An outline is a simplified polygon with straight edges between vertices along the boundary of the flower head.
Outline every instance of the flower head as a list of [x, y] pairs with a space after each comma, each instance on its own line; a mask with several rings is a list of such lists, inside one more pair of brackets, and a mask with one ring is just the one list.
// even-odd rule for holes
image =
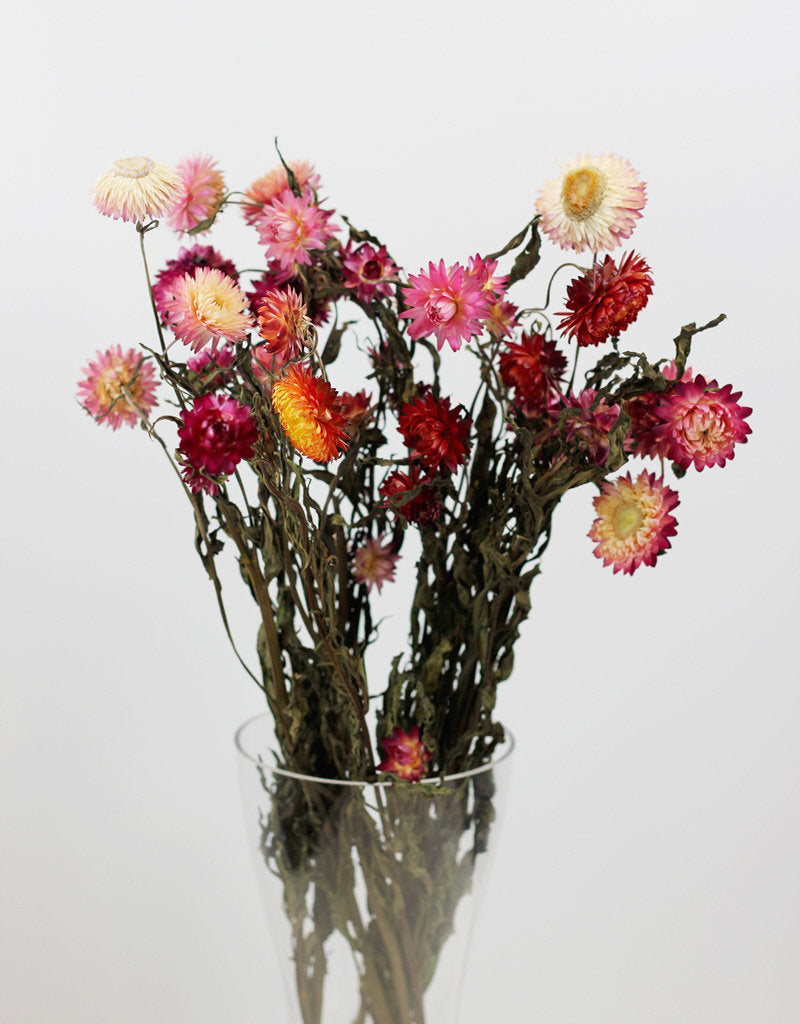
[[226, 259], [211, 246], [194, 245], [190, 248], [181, 249], [177, 258], [168, 261], [165, 268], [158, 273], [153, 284], [153, 295], [159, 315], [164, 323], [168, 323], [167, 301], [174, 295], [178, 285], [188, 273], [192, 275], [200, 267], [219, 270], [237, 283], [239, 278], [238, 271], [232, 262]]
[[217, 493], [219, 479], [233, 472], [239, 462], [251, 458], [257, 435], [257, 429], [249, 409], [233, 399], [217, 394], [207, 394], [195, 399], [192, 407], [181, 412], [181, 425], [178, 429], [180, 457], [184, 465], [183, 475], [186, 483], [194, 491], [204, 490], [211, 494]]
[[513, 332], [518, 323], [517, 317], [518, 307], [506, 299], [498, 299], [490, 305], [488, 318], [484, 321], [484, 327], [497, 338], [509, 337], [513, 336]]
[[379, 488], [379, 492], [384, 498], [383, 506], [392, 509], [407, 520], [418, 525], [430, 523], [439, 519], [444, 511], [444, 506], [437, 490], [430, 485], [430, 478], [423, 475], [419, 465], [411, 465], [408, 473], [398, 470], [388, 475]]
[[181, 180], [177, 173], [165, 165], [145, 157], [131, 157], [115, 161], [107, 171], [96, 179], [92, 188], [93, 203], [101, 214], [125, 221], [141, 223], [162, 216], [169, 211], [179, 196], [181, 189]]
[[477, 281], [483, 290], [494, 293], [494, 297], [499, 298], [505, 293], [509, 275], [497, 276], [498, 261], [494, 259], [485, 259], [478, 254], [474, 256], [469, 258], [467, 273]]
[[260, 241], [266, 246], [268, 256], [276, 261], [284, 271], [292, 275], [298, 266], [311, 264], [310, 251], [323, 249], [337, 229], [328, 223], [333, 211], [326, 211], [321, 208], [310, 190], [306, 190], [301, 196], [294, 196], [291, 192], [285, 191], [262, 210], [256, 221]]
[[[624, 408], [631, 421], [624, 443], [625, 450], [641, 457], [660, 458], [668, 458], [669, 439], [657, 433], [657, 428], [663, 426], [663, 422], [656, 413], [659, 403], [675, 389], [669, 388], [663, 392], [646, 392], [628, 399], [624, 403]], [[677, 374], [677, 365], [672, 361], [661, 369], [662, 376], [669, 381], [675, 381]], [[693, 377], [692, 370], [687, 367], [681, 378], [682, 382], [691, 381]]]
[[564, 398], [564, 405], [568, 408], [580, 411], [578, 416], [567, 418], [564, 425], [564, 435], [567, 440], [576, 439], [595, 464], [602, 465], [606, 460], [610, 451], [609, 433], [616, 423], [620, 414], [620, 407], [617, 403], [610, 405], [603, 399], [597, 400], [597, 394], [592, 388], [585, 388], [577, 396], [571, 393]]
[[593, 553], [607, 565], [613, 565], [613, 571], [631, 574], [641, 565], [654, 566], [658, 555], [670, 547], [668, 538], [676, 534], [676, 519], [669, 513], [679, 502], [678, 494], [644, 470], [634, 482], [628, 473], [611, 482], [602, 483], [601, 494], [593, 499], [598, 518], [594, 520], [588, 536], [597, 543]]
[[82, 405], [98, 423], [109, 425], [114, 431], [123, 425], [135, 426], [142, 417], [146, 417], [155, 403], [156, 380], [152, 364], [134, 349], [123, 352], [117, 344], [104, 351], [99, 351], [83, 370], [85, 377], [78, 383], [78, 396]]
[[481, 321], [489, 315], [490, 295], [476, 276], [468, 272], [459, 263], [447, 268], [442, 259], [437, 266], [430, 262], [428, 272], [420, 271], [420, 275], [409, 275], [409, 284], [403, 288], [407, 310], [400, 316], [411, 319], [409, 334], [415, 340], [434, 333], [439, 350], [446, 341], [455, 352], [463, 342], [482, 332], [483, 326]]
[[190, 231], [212, 216], [216, 212], [225, 193], [225, 183], [221, 172], [212, 158], [197, 155], [180, 161], [176, 168], [182, 183], [181, 191], [168, 217], [168, 222], [175, 231]]
[[469, 448], [468, 438], [471, 421], [462, 405], [451, 410], [449, 397], [437, 400], [427, 390], [423, 395], [404, 405], [398, 418], [399, 429], [413, 458], [418, 459], [424, 468], [433, 474], [443, 468], [453, 473], [464, 462]]
[[[246, 292], [253, 316], [257, 319], [262, 305], [268, 295], [289, 285], [299, 294], [303, 291], [303, 284], [301, 280], [292, 276], [281, 269], [279, 265], [273, 261], [270, 265], [270, 269], [252, 282], [250, 290]], [[319, 326], [325, 324], [330, 318], [330, 301], [326, 298], [320, 298], [312, 294], [303, 298], [308, 318], [314, 325]]]
[[541, 218], [541, 229], [563, 249], [598, 251], [613, 249], [631, 235], [645, 202], [645, 186], [627, 160], [610, 154], [592, 157], [582, 154], [568, 160], [561, 176], [545, 183], [535, 206]]
[[366, 390], [362, 390], [356, 393], [344, 392], [340, 393], [338, 401], [339, 410], [347, 423], [348, 428], [352, 431], [361, 426], [369, 420], [373, 412], [373, 408], [370, 397]]
[[217, 388], [231, 382], [233, 378], [231, 370], [235, 361], [235, 351], [232, 346], [225, 344], [216, 351], [208, 348], [203, 350], [198, 354], [188, 359], [186, 364], [189, 371], [197, 376], [197, 384], [204, 388]]
[[647, 303], [653, 284], [649, 268], [643, 259], [634, 253], [627, 253], [618, 266], [609, 254], [603, 262], [572, 281], [568, 287], [567, 313], [558, 314], [561, 318], [560, 330], [583, 347], [601, 344], [611, 337], [616, 337], [632, 323]]
[[290, 287], [285, 290], [276, 290], [266, 294], [259, 309], [258, 320], [259, 334], [265, 339], [267, 351], [272, 355], [277, 355], [282, 363], [297, 357], [304, 350], [311, 325], [305, 305], [299, 294]]
[[715, 465], [721, 466], [734, 457], [734, 447], [737, 442], [745, 443], [751, 430], [745, 419], [752, 413], [752, 409], [738, 404], [742, 392], [733, 393], [731, 384], [720, 388], [716, 381], [707, 381], [701, 374], [693, 380], [679, 382], [663, 396], [655, 411], [661, 422], [653, 432], [664, 443], [667, 457], [685, 470], [692, 465], [698, 470]]
[[282, 429], [293, 446], [302, 454], [318, 462], [327, 462], [337, 459], [348, 446], [346, 422], [339, 409], [337, 391], [326, 381], [315, 377], [309, 368], [301, 364], [290, 364], [283, 374], [271, 387], [272, 403], [279, 417]]
[[385, 245], [376, 249], [367, 242], [352, 250], [349, 242], [342, 252], [343, 277], [345, 287], [355, 290], [356, 298], [368, 305], [376, 295], [387, 297], [391, 296], [391, 283], [398, 280], [398, 268], [388, 255]]
[[433, 757], [420, 738], [418, 725], [414, 725], [407, 733], [398, 727], [394, 728], [391, 737], [385, 737], [380, 742], [387, 757], [377, 766], [379, 771], [392, 772], [405, 781], [417, 782], [427, 774], [427, 762]]
[[[247, 190], [245, 195], [253, 202], [242, 205], [242, 213], [249, 224], [254, 224], [262, 212], [263, 208], [289, 188], [289, 181], [286, 168], [281, 164], [253, 182]], [[320, 186], [320, 177], [311, 164], [305, 161], [289, 160], [288, 165], [294, 175], [300, 190], [307, 188], [316, 189]]]
[[381, 591], [383, 583], [394, 581], [396, 565], [399, 559], [399, 555], [393, 552], [391, 543], [384, 543], [382, 535], [377, 538], [368, 538], [364, 544], [356, 549], [353, 558], [353, 574], [358, 583], [367, 584], [368, 592], [375, 586]]
[[231, 341], [242, 340], [253, 325], [249, 315], [247, 298], [231, 278], [216, 269], [198, 268], [193, 274], [187, 273], [181, 281], [174, 283], [174, 292], [164, 305], [172, 329], [177, 337], [197, 352], [210, 342], [214, 351], [220, 339]]
[[514, 390], [516, 403], [526, 417], [535, 418], [545, 412], [552, 396], [559, 394], [559, 385], [567, 368], [567, 360], [557, 348], [555, 341], [547, 341], [543, 335], [535, 333], [523, 333], [519, 342], [508, 342], [500, 358], [499, 366], [501, 378], [507, 387]]

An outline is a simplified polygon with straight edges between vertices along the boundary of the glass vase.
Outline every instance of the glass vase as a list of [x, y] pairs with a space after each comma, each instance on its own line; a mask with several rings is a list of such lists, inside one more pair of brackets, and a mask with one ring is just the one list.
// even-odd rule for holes
[[458, 1003], [470, 936], [498, 835], [513, 746], [509, 735], [491, 763], [472, 771], [409, 785], [347, 782], [302, 776], [276, 768], [271, 716], [265, 713], [245, 723], [235, 734], [248, 839], [288, 999], [287, 1024], [457, 1024]]

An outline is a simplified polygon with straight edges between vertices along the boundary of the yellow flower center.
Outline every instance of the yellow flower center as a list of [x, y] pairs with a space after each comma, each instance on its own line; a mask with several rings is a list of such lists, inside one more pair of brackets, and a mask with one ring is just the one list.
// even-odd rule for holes
[[633, 502], [624, 502], [616, 509], [613, 519], [614, 530], [617, 536], [621, 540], [626, 540], [639, 529], [643, 522], [644, 518], [641, 510], [637, 504]]
[[566, 213], [573, 220], [584, 221], [593, 215], [601, 204], [604, 197], [608, 180], [606, 175], [600, 170], [590, 167], [585, 167], [571, 172], [565, 177], [561, 196], [563, 205]]
[[154, 164], [151, 159], [143, 157], [132, 157], [118, 160], [113, 163], [111, 169], [113, 173], [119, 176], [130, 178], [141, 178], [146, 176], [152, 172]]

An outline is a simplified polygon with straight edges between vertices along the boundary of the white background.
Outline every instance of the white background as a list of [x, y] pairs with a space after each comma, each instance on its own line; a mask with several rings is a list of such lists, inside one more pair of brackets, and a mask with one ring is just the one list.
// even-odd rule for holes
[[[631, 242], [654, 268], [655, 294], [626, 340], [660, 358], [681, 324], [727, 312], [728, 322], [698, 339], [691, 365], [743, 391], [754, 435], [726, 468], [690, 473], [680, 484], [679, 529], [670, 554], [631, 578], [612, 575], [590, 552], [591, 492], [578, 492], [564, 503], [500, 712], [518, 738], [515, 790], [466, 984], [462, 1024], [494, 1020], [564, 1024], [793, 1024], [800, 1019], [798, 832], [797, 505], [798, 20], [794, 3], [460, 3], [145, 3], [27, 4], [4, 22], [3, 300], [2, 709], [2, 950], [0, 1018], [9, 1024], [281, 1024], [282, 1005], [241, 826], [231, 735], [261, 701], [226, 647], [211, 589], [193, 552], [189, 514], [161, 454], [140, 432], [99, 430], [78, 408], [73, 395], [81, 367], [97, 348], [153, 341], [133, 228], [95, 215], [88, 202], [89, 183], [116, 157], [145, 153], [170, 163], [199, 151], [218, 158], [232, 187], [242, 187], [275, 164], [273, 136], [287, 156], [314, 160], [332, 204], [385, 239], [407, 270], [498, 248], [528, 219], [541, 184], [575, 151], [626, 155], [648, 183], [647, 211]], [[402, 645], [410, 566], [382, 606], [392, 618], [377, 669]], [[242, 266], [259, 251], [233, 212], [210, 239]], [[243, 649], [250, 649], [253, 612], [231, 579], [230, 603]], [[151, 244], [157, 265], [178, 246], [165, 228]], [[541, 298], [545, 269], [513, 297], [523, 304]], [[472, 372], [472, 362], [447, 352], [448, 373]], [[547, 244], [545, 267], [555, 266], [559, 251]]]

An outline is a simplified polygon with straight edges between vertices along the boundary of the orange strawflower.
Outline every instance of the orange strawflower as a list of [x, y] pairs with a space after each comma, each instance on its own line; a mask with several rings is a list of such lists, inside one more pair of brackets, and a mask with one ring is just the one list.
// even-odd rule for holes
[[327, 381], [315, 377], [309, 368], [301, 364], [293, 363], [271, 388], [272, 403], [280, 419], [281, 427], [293, 446], [302, 454], [318, 462], [328, 462], [337, 459], [348, 446], [346, 421], [339, 410], [339, 395]]

